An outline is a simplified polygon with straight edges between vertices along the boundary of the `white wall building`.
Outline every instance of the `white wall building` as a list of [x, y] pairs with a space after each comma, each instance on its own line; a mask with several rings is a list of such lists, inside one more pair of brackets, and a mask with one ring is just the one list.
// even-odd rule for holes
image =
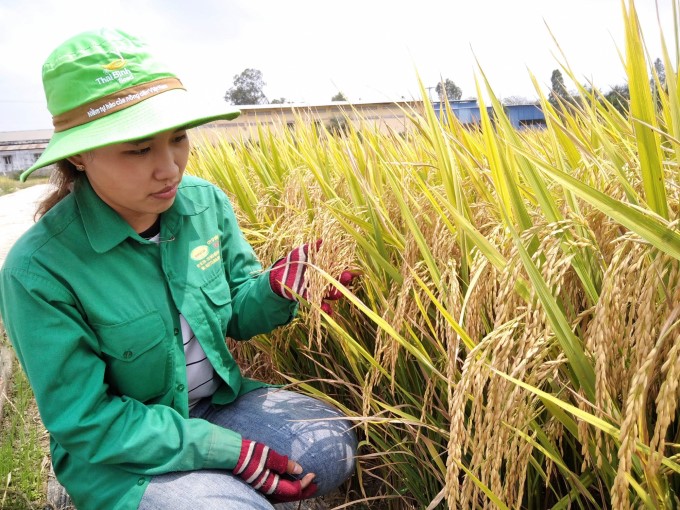
[[7, 132], [0, 132], [0, 175], [13, 175], [21, 172], [31, 166], [43, 152], [52, 134], [52, 130], [46, 130], [21, 131]]

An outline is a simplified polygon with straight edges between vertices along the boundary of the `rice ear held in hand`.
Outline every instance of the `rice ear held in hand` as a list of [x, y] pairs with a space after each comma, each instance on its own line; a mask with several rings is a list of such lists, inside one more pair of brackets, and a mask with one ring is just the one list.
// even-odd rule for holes
[[[307, 296], [307, 281], [305, 277], [309, 255], [309, 244], [305, 244], [294, 249], [286, 256], [274, 263], [269, 274], [270, 284], [273, 291], [280, 296], [292, 301], [296, 300], [296, 294], [306, 300]], [[318, 250], [322, 243], [322, 239], [318, 239], [315, 244], [313, 250]]]
[[[273, 291], [280, 296], [295, 302], [297, 296], [307, 299], [309, 282], [306, 276], [307, 265], [309, 264], [310, 250], [310, 244], [305, 244], [294, 249], [286, 256], [274, 263], [269, 274], [270, 284]], [[332, 287], [323, 298], [321, 309], [328, 314], [332, 314], [332, 309], [328, 301], [337, 300], [342, 297], [342, 293], [337, 289]], [[339, 277], [339, 282], [346, 287], [359, 274], [345, 269]], [[323, 240], [318, 238], [312, 247], [312, 254], [319, 251]]]
[[186, 90], [176, 75], [150, 53], [147, 45], [138, 38], [116, 29], [101, 29], [80, 34], [64, 42], [49, 56], [43, 66], [42, 77], [48, 108], [53, 117], [54, 133], [46, 149], [36, 162], [20, 175], [23, 182], [35, 170], [71, 156], [104, 146], [150, 137], [167, 130], [192, 127], [219, 119], [229, 120], [238, 116], [240, 111], [222, 101], [207, 103]]

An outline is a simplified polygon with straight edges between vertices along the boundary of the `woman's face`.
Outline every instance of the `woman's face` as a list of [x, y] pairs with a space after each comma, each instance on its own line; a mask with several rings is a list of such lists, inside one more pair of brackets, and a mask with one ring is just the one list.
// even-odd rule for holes
[[117, 212], [135, 231], [140, 232], [150, 227], [156, 220], [159, 214], [170, 208], [174, 201], [178, 187], [187, 163], [189, 152], [189, 141], [185, 128], [173, 131], [167, 131], [150, 138], [103, 147], [69, 158], [73, 163], [85, 166], [85, 173], [94, 190], [100, 198]]

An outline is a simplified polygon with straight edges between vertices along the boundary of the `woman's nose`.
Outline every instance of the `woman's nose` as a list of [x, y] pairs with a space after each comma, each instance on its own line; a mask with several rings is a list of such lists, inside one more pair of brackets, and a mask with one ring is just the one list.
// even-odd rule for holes
[[175, 153], [172, 149], [168, 147], [156, 152], [157, 156], [154, 162], [155, 167], [154, 170], [154, 175], [157, 180], [167, 180], [176, 177], [180, 172], [180, 165]]

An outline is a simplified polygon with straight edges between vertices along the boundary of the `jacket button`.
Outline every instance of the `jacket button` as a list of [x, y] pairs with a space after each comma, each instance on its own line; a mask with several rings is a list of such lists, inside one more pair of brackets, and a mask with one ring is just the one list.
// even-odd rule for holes
[[176, 337], [179, 333], [179, 330], [180, 329], [176, 328], [174, 330], [174, 334]]
[[137, 483], [140, 486], [144, 485], [145, 481], [145, 478], [142, 477], [141, 479], [140, 477]]
[[186, 387], [182, 384], [178, 384], [177, 387], [177, 391], [182, 392], [185, 388]]
[[130, 359], [132, 356], [132, 351], [128, 350], [129, 351], [125, 351], [123, 355], [124, 359]]

